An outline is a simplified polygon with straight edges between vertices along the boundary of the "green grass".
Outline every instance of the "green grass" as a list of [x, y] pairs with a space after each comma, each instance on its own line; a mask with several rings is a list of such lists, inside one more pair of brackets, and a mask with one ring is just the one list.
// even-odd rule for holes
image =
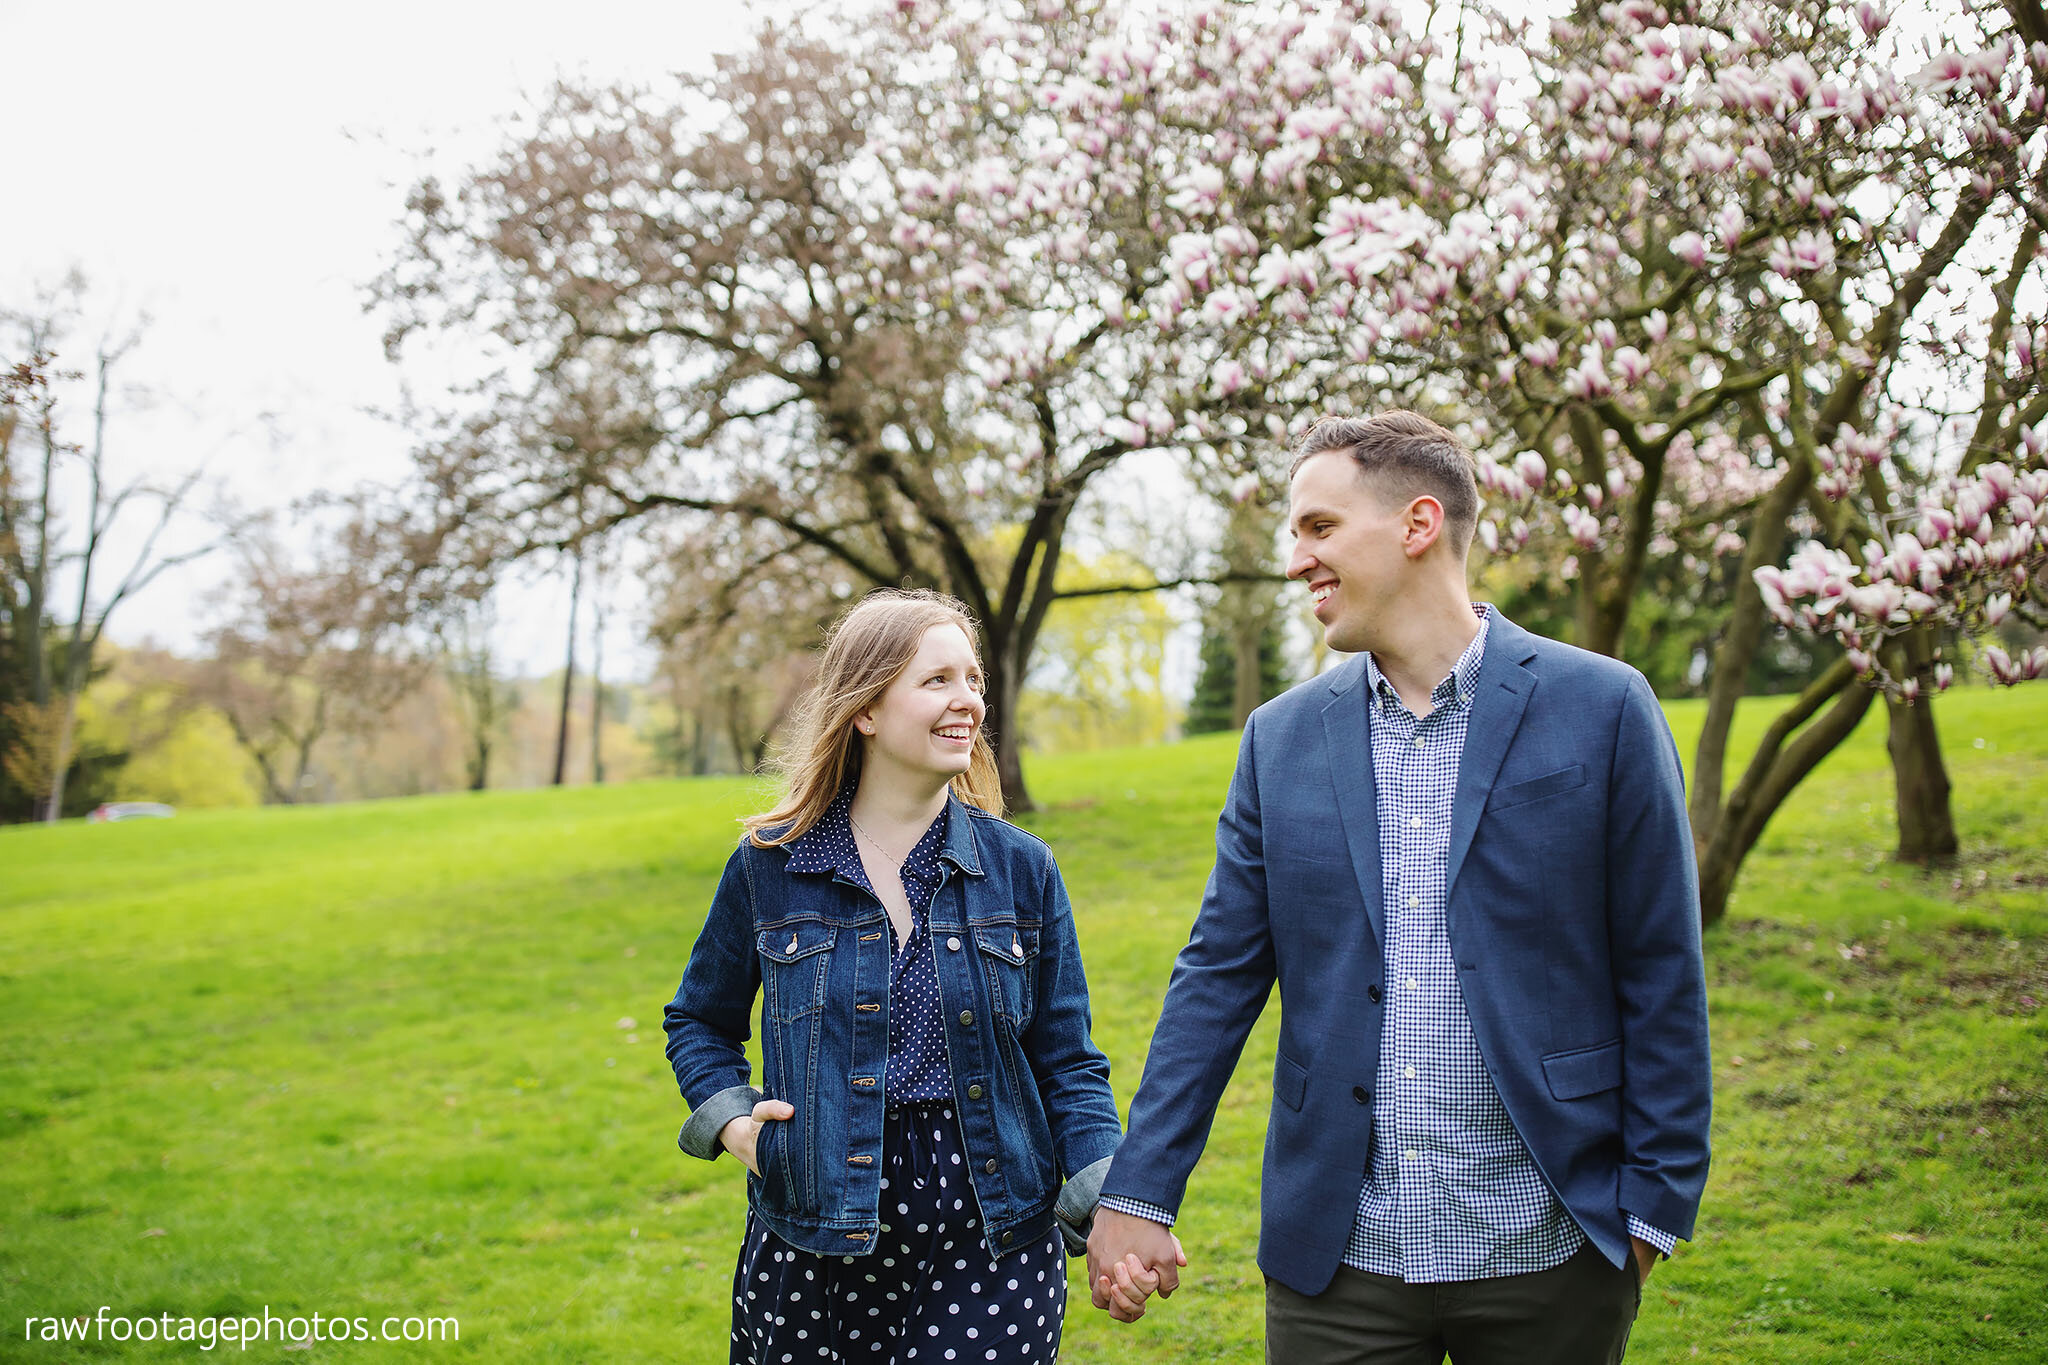
[[[742, 813], [761, 799], [755, 782], [706, 781], [186, 816], [170, 822], [0, 831], [0, 1359], [188, 1359], [197, 1347], [23, 1342], [25, 1317], [114, 1314], [455, 1315], [460, 1346], [321, 1345], [289, 1359], [470, 1358], [497, 1361], [723, 1361], [728, 1280], [744, 1206], [734, 1167], [691, 1162], [672, 1146], [682, 1109], [661, 1052], [660, 1017]], [[1746, 867], [1730, 917], [1708, 937], [1717, 1090], [1716, 1159], [1698, 1239], [1651, 1280], [1632, 1361], [2034, 1359], [2048, 1349], [2048, 760], [2048, 693], [1958, 694], [1939, 703], [1966, 855], [1933, 875], [1889, 863], [1889, 778], [1877, 716], [1800, 791]], [[1101, 1041], [1127, 1103], [1169, 970], [1199, 897], [1234, 743], [1225, 735], [1158, 749], [1036, 760], [1031, 775], [1044, 811], [1026, 821], [1057, 849], [1077, 906]], [[1232, 1083], [1179, 1228], [1192, 1260], [1185, 1292], [1129, 1329], [1078, 1308], [1070, 1315], [1066, 1359], [1256, 1360], [1263, 1302], [1252, 1248], [1275, 1022], [1269, 1010]], [[1700, 717], [1672, 707], [1683, 750]]]

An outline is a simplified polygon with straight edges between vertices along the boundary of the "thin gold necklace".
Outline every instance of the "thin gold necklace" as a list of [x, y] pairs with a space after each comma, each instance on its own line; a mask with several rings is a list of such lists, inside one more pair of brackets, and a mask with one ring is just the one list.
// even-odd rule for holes
[[907, 852], [900, 856], [890, 854], [886, 847], [868, 831], [852, 815], [849, 808], [848, 819], [855, 832], [866, 839], [889, 863], [891, 871], [900, 875], [902, 864], [908, 856]]

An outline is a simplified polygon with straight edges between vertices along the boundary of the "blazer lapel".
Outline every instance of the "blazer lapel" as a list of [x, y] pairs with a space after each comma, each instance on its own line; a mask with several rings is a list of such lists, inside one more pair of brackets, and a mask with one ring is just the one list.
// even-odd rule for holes
[[1513, 741], [1537, 678], [1523, 664], [1535, 654], [1528, 634], [1494, 611], [1474, 695], [1454, 793], [1446, 876], [1446, 895], [1448, 900], [1505, 757]]
[[1385, 944], [1382, 869], [1370, 733], [1370, 699], [1363, 690], [1364, 659], [1358, 656], [1330, 674], [1330, 689], [1334, 695], [1322, 711], [1327, 754], [1336, 795], [1337, 812], [1344, 832], [1356, 878], [1376, 943]]

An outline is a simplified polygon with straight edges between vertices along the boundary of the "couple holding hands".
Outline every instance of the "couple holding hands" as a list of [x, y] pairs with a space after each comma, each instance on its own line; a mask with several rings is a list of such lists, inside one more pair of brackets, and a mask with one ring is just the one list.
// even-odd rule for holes
[[[1446, 430], [1410, 412], [1322, 420], [1303, 438], [1290, 482], [1291, 577], [1306, 582], [1330, 647], [1356, 656], [1253, 713], [1218, 824], [1216, 866], [1172, 976], [1125, 1133], [1097, 1046], [1070, 903], [1048, 847], [1003, 819], [971, 620], [937, 593], [876, 592], [840, 618], [797, 723], [784, 799], [746, 824], [665, 1018], [669, 1057], [690, 1110], [679, 1145], [705, 1160], [729, 1151], [748, 1169], [749, 1215], [734, 1280], [732, 1362], [1048, 1362], [1058, 1358], [1069, 1255], [1086, 1251], [1092, 1302], [1127, 1322], [1176, 1288], [1186, 1257], [1171, 1229], [1239, 1051], [1277, 983], [1283, 1003], [1263, 1172], [1259, 1263], [1266, 1280], [1266, 1360], [1287, 1365], [1619, 1361], [1655, 1259], [1691, 1233], [1708, 1166], [1709, 1060], [1694, 861], [1676, 749], [1649, 685], [1626, 665], [1533, 636], [1468, 596], [1465, 565], [1479, 507], [1471, 457]], [[758, 1085], [745, 1052], [758, 999], [763, 1032]]]

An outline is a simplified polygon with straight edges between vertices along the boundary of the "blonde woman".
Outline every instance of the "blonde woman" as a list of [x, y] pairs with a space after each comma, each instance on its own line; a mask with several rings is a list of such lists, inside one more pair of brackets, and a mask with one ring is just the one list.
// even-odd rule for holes
[[[936, 593], [880, 591], [859, 602], [832, 628], [814, 689], [799, 710], [786, 758], [788, 790], [776, 808], [746, 821], [748, 833], [726, 868], [666, 1019], [667, 1053], [691, 1111], [678, 1143], [704, 1160], [730, 1151], [748, 1171], [749, 1216], [735, 1277], [731, 1362], [1049, 1362], [1057, 1357], [1067, 1286], [1054, 1204], [1071, 1224], [1084, 1223], [1121, 1134], [1105, 1058], [1090, 1039], [1088, 1000], [1068, 898], [1047, 846], [1003, 820], [999, 781], [984, 729], [983, 679], [970, 619], [960, 603]], [[744, 1051], [758, 994], [762, 1007], [762, 1077], [754, 1085]]]

